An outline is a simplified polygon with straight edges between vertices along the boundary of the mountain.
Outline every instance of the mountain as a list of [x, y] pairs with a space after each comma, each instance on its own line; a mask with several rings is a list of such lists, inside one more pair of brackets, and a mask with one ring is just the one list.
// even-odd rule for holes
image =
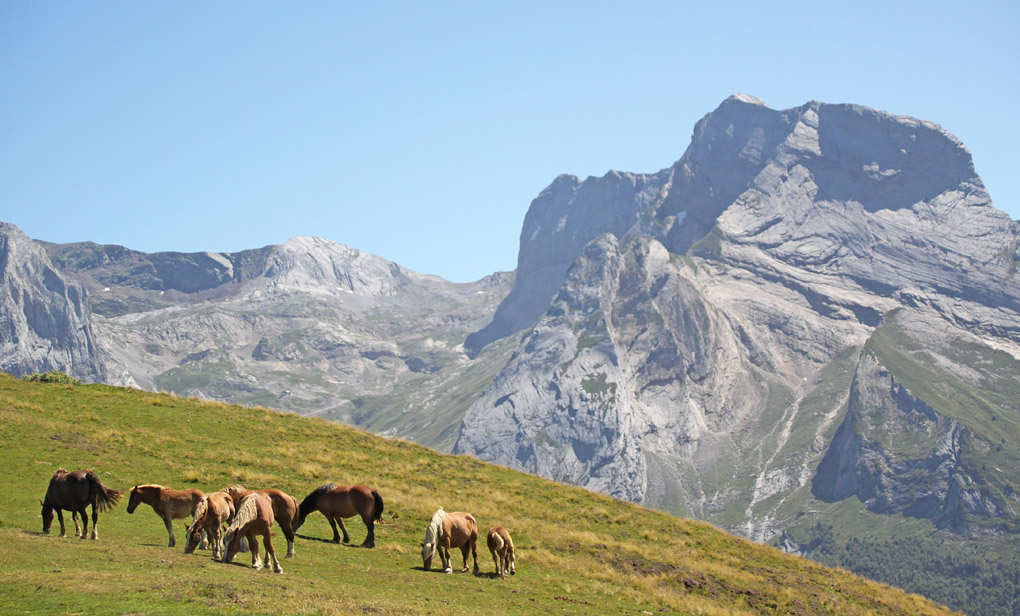
[[203, 398], [262, 405], [357, 424], [395, 436], [407, 436], [450, 449], [463, 412], [500, 365], [501, 350], [470, 359], [460, 345], [467, 334], [487, 321], [514, 278], [509, 274], [495, 274], [472, 284], [456, 284], [407, 270], [391, 262], [321, 238], [300, 237], [280, 245], [234, 253], [141, 253], [121, 247], [90, 244], [42, 244], [57, 268], [85, 284], [91, 299], [97, 343], [104, 350], [110, 383]]
[[0, 371], [20, 375], [58, 370], [87, 381], [102, 381], [106, 376], [105, 366], [96, 343], [96, 337], [91, 326], [89, 300], [84, 286], [62, 275], [39, 246], [13, 225], [0, 222]]
[[[1008, 553], [1016, 545], [1020, 506], [1020, 224], [994, 208], [964, 145], [936, 124], [857, 106], [816, 103], [779, 111], [750, 96], [733, 96], [700, 121], [682, 159], [652, 175], [611, 172], [600, 178], [559, 177], [532, 203], [522, 232], [517, 280], [490, 324], [468, 338], [473, 353], [513, 332], [520, 332], [511, 360], [465, 414], [455, 451], [681, 514], [708, 520], [728, 530], [807, 554], [846, 545], [856, 536], [886, 541], [907, 529], [912, 536], [936, 535], [951, 549]], [[818, 530], [828, 525], [837, 534], [823, 547]]]

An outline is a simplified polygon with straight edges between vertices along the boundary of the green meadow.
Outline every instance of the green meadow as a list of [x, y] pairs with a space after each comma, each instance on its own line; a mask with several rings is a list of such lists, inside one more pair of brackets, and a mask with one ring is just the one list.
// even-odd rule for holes
[[[82, 386], [26, 382], [0, 374], [0, 445], [3, 453], [0, 480], [0, 613], [9, 614], [639, 614], [946, 614], [951, 612], [925, 599], [726, 534], [708, 525], [675, 517], [465, 457], [444, 455], [409, 442], [382, 438], [341, 425], [260, 408], [248, 408], [99, 385]], [[141, 482], [213, 491], [234, 483], [283, 489], [300, 499], [321, 483], [366, 484], [380, 491], [386, 503], [374, 550], [359, 548], [366, 531], [359, 518], [346, 520], [353, 545], [332, 544], [329, 524], [317, 513], [299, 530], [295, 558], [282, 561], [284, 574], [251, 570], [249, 555], [240, 553], [232, 566], [213, 561], [209, 551], [183, 554], [183, 521], [176, 521], [177, 548], [168, 548], [163, 522], [144, 504], [132, 516], [125, 513], [126, 497], [114, 511], [99, 515], [99, 541], [75, 540], [69, 513], [65, 513], [69, 536], [43, 535], [39, 503], [55, 468], [93, 468], [108, 487], [126, 490]], [[423, 572], [419, 544], [430, 516], [438, 507], [475, 514], [482, 537], [477, 553], [482, 574]], [[517, 575], [504, 580], [493, 577], [494, 564], [484, 544], [484, 532], [499, 524], [511, 529], [517, 549]], [[273, 543], [281, 556], [287, 548], [282, 533], [276, 532]], [[460, 552], [453, 550], [454, 568], [460, 568]]]

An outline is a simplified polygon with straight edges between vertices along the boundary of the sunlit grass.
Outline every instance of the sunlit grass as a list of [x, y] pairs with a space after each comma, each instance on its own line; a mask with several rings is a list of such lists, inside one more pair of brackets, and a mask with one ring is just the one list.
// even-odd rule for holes
[[[209, 403], [104, 386], [69, 387], [26, 383], [0, 375], [0, 440], [6, 467], [0, 479], [0, 613], [301, 614], [643, 614], [941, 614], [947, 612], [922, 599], [725, 534], [704, 523], [691, 522], [461, 456], [445, 456], [406, 441], [386, 440], [335, 424], [261, 409]], [[244, 554], [232, 566], [212, 561], [207, 552], [184, 556], [182, 548], [167, 549], [165, 528], [147, 507], [127, 516], [123, 506], [101, 515], [99, 542], [42, 536], [38, 501], [54, 468], [95, 468], [108, 486], [123, 489], [149, 482], [214, 491], [233, 483], [283, 489], [300, 500], [322, 482], [365, 483], [379, 490], [386, 504], [383, 519], [376, 526], [377, 548], [358, 549], [366, 530], [358, 517], [346, 520], [353, 546], [331, 544], [332, 531], [322, 515], [311, 515], [299, 532], [295, 558], [283, 561], [284, 575], [252, 571]], [[479, 522], [478, 560], [483, 576], [422, 572], [419, 546], [427, 520], [437, 507], [472, 512]], [[496, 580], [483, 533], [497, 524], [510, 528], [517, 548], [517, 576]], [[286, 548], [278, 529], [273, 539], [279, 554]], [[451, 551], [455, 569], [462, 563], [459, 550]], [[179, 520], [174, 526], [179, 545], [183, 542]]]

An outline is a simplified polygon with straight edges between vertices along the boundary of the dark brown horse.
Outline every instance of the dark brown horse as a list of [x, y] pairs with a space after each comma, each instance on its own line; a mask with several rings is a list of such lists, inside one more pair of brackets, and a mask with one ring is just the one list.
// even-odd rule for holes
[[310, 514], [320, 510], [330, 523], [333, 531], [333, 542], [340, 543], [340, 535], [337, 529], [338, 523], [343, 535], [343, 543], [350, 543], [350, 538], [342, 519], [359, 515], [369, 531], [362, 547], [371, 548], [375, 547], [374, 526], [375, 520], [381, 519], [384, 505], [381, 497], [377, 491], [365, 485], [341, 486], [332, 483], [319, 486], [300, 503], [298, 523], [295, 529], [299, 528]]
[[262, 536], [265, 549], [267, 553], [266, 564], [271, 560], [276, 573], [283, 573], [271, 541], [271, 526], [273, 519], [273, 512], [271, 499], [268, 495], [254, 491], [249, 491], [241, 500], [233, 521], [227, 529], [225, 539], [227, 543], [226, 552], [221, 562], [230, 564], [239, 550], [242, 538], [246, 539], [252, 553], [252, 568], [260, 569], [264, 566], [258, 555], [257, 537]]
[[450, 552], [451, 547], [461, 549], [464, 561], [462, 571], [467, 571], [468, 551], [470, 551], [474, 559], [474, 574], [479, 574], [476, 549], [477, 535], [477, 523], [471, 514], [460, 512], [445, 512], [441, 507], [434, 515], [427, 529], [422, 548], [423, 568], [429, 571], [435, 551], [439, 553], [445, 573], [452, 573], [452, 566]]
[[[51, 528], [55, 510], [60, 524], [60, 536], [65, 537], [65, 528], [62, 510], [70, 510], [76, 527], [75, 536], [85, 540], [88, 529], [87, 506], [92, 505], [92, 519], [93, 525], [91, 539], [98, 540], [98, 513], [113, 508], [123, 495], [123, 491], [106, 488], [93, 470], [68, 472], [60, 467], [52, 476], [44, 499], [42, 501], [43, 533], [48, 534]], [[81, 515], [83, 527], [79, 532], [78, 514]]]
[[281, 529], [288, 542], [288, 548], [285, 558], [290, 558], [294, 556], [294, 541], [298, 518], [298, 503], [296, 498], [281, 490], [275, 489], [268, 489], [250, 490], [241, 485], [232, 485], [222, 490], [231, 496], [234, 502], [235, 509], [239, 507], [242, 499], [247, 493], [252, 491], [262, 493], [271, 499], [274, 518]]

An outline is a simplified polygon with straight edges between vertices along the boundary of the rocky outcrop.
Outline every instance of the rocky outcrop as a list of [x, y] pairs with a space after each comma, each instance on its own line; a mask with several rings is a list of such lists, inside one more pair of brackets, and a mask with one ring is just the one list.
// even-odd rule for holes
[[[975, 441], [975, 421], [947, 415], [942, 405], [916, 393], [917, 405], [898, 407], [907, 427], [925, 416], [923, 404], [941, 409], [924, 429], [904, 436], [925, 454], [887, 448], [882, 456], [861, 456], [872, 446], [847, 408], [879, 404], [868, 392], [888, 391], [904, 369], [897, 364], [886, 378], [858, 357], [887, 316], [898, 310], [925, 324], [927, 336], [965, 333], [976, 347], [1020, 358], [1020, 226], [992, 206], [964, 145], [936, 124], [856, 106], [810, 102], [793, 110], [773, 110], [753, 97], [733, 96], [699, 122], [687, 152], [672, 167], [651, 175], [613, 173], [583, 181], [561, 176], [533, 202], [522, 233], [517, 281], [490, 325], [470, 339], [475, 349], [511, 331], [525, 329], [512, 360], [466, 414], [456, 450], [677, 512], [708, 518], [762, 540], [775, 534], [780, 507], [811, 486], [823, 501], [858, 495], [874, 510], [929, 517], [949, 526], [955, 504], [967, 501], [971, 513], [1006, 507], [1001, 497], [985, 499], [969, 487], [955, 498], [953, 490], [979, 479], [934, 452]], [[606, 431], [593, 430], [589, 416], [605, 417]], [[921, 473], [940, 478], [912, 485], [909, 478]], [[932, 443], [916, 440], [931, 431]]]
[[57, 370], [89, 382], [101, 381], [106, 377], [105, 368], [96, 344], [86, 290], [82, 285], [68, 280], [55, 268], [44, 251], [14, 225], [0, 222], [0, 370], [19, 376], [33, 373]]

